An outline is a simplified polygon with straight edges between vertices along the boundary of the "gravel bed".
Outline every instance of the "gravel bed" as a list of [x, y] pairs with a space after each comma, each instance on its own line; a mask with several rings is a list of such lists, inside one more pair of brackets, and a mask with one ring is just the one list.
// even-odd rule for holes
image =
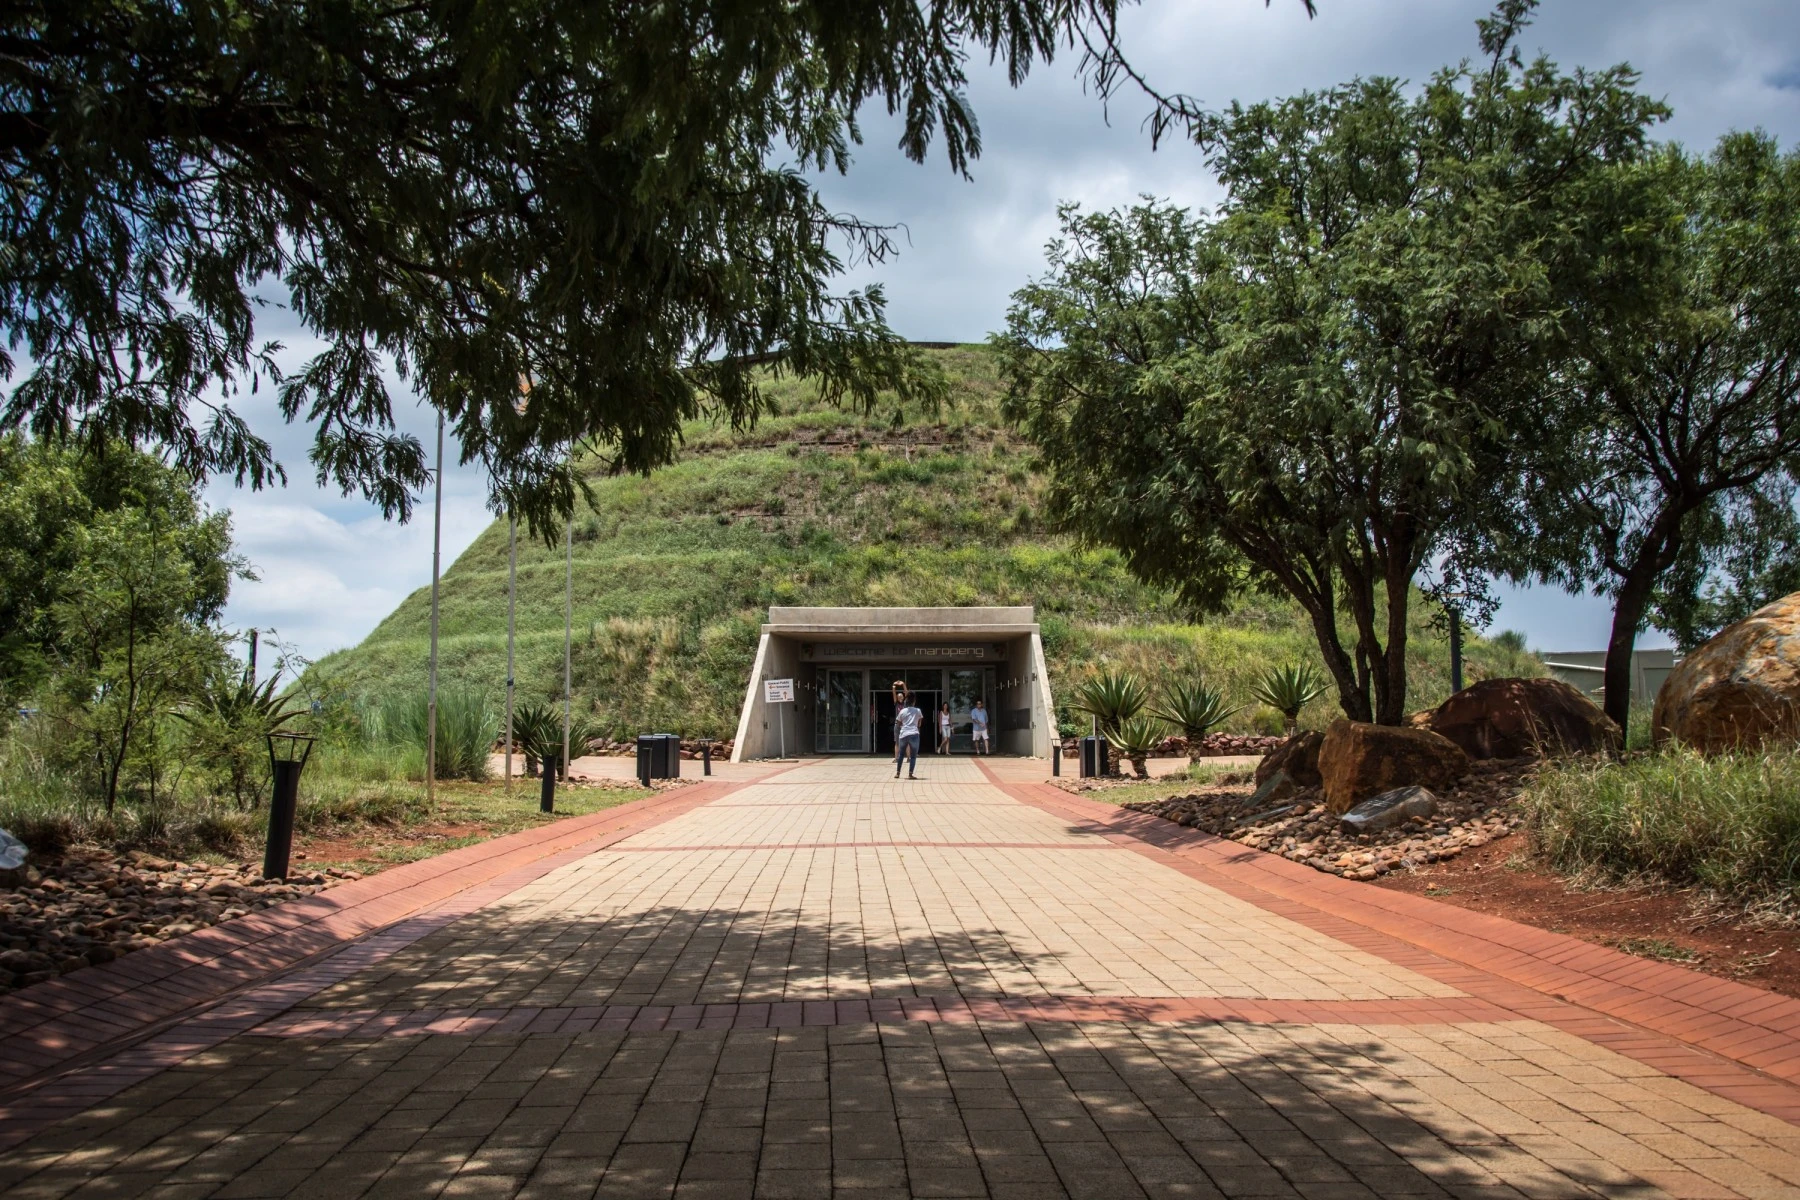
[[1536, 763], [1530, 759], [1479, 761], [1456, 789], [1438, 795], [1438, 811], [1430, 818], [1416, 817], [1395, 828], [1373, 834], [1351, 835], [1340, 832], [1338, 816], [1327, 812], [1319, 788], [1306, 788], [1272, 805], [1250, 806], [1250, 787], [1214, 786], [1160, 801], [1131, 803], [1121, 806], [1195, 828], [1350, 879], [1371, 880], [1388, 873], [1447, 859], [1515, 832], [1524, 822], [1515, 798]]
[[218, 924], [360, 877], [358, 872], [338, 868], [292, 874], [285, 882], [260, 880], [260, 864], [212, 864], [175, 862], [137, 851], [120, 856], [104, 849], [79, 847], [21, 869], [17, 883], [0, 889], [0, 993], [33, 984], [208, 926]]

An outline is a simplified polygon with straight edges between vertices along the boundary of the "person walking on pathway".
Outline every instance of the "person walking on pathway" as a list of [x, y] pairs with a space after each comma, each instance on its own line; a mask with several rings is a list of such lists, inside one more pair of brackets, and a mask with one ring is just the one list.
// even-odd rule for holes
[[908, 778], [915, 778], [916, 765], [920, 744], [924, 716], [908, 694], [902, 697], [902, 706], [897, 709], [895, 716], [895, 739], [896, 751], [895, 778], [899, 778], [902, 762], [906, 761]]
[[950, 705], [945, 703], [941, 705], [938, 721], [938, 735], [937, 754], [949, 754], [953, 726]]
[[986, 754], [991, 752], [989, 736], [989, 715], [982, 700], [977, 699], [971, 712], [972, 730], [975, 753]]

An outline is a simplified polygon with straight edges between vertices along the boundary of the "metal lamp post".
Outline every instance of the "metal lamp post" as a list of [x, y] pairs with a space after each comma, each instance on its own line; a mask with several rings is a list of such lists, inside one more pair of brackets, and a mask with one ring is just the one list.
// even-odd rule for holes
[[268, 833], [263, 870], [263, 878], [286, 878], [289, 872], [299, 781], [315, 739], [309, 735], [277, 731], [266, 734], [272, 771], [272, 793]]
[[514, 660], [516, 620], [516, 516], [509, 511], [509, 567], [507, 645], [507, 662], [505, 684], [506, 707], [505, 712], [505, 789], [511, 792], [513, 777], [515, 681]]
[[426, 765], [427, 801], [430, 808], [435, 808], [439, 610], [444, 419], [441, 409], [438, 414], [432, 566], [430, 609]]

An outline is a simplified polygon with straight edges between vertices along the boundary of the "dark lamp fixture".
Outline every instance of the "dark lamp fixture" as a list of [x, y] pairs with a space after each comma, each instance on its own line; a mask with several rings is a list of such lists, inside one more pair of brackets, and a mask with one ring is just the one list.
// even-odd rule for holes
[[289, 871], [299, 780], [315, 740], [313, 736], [282, 731], [272, 731], [266, 735], [272, 771], [272, 795], [263, 873], [264, 878], [286, 878]]
[[283, 731], [276, 731], [268, 733], [267, 738], [271, 764], [289, 762], [298, 763], [302, 769], [308, 759], [316, 736]]

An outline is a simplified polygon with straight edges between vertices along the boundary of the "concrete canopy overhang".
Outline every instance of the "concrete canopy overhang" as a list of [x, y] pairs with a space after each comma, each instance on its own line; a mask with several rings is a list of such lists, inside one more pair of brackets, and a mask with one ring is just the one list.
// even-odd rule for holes
[[[1048, 756], [1056, 731], [1039, 627], [1031, 606], [909, 607], [773, 607], [769, 610], [746, 691], [733, 752], [733, 761], [773, 757], [782, 752], [812, 752], [814, 741], [808, 688], [817, 661], [923, 667], [980, 661], [1002, 670], [1003, 692], [990, 701], [996, 711], [996, 749], [1013, 754]], [[767, 679], [796, 679], [801, 690], [794, 705], [770, 706], [765, 702], [763, 684]], [[838, 649], [853, 645], [857, 653], [845, 654], [818, 649], [822, 644]]]

